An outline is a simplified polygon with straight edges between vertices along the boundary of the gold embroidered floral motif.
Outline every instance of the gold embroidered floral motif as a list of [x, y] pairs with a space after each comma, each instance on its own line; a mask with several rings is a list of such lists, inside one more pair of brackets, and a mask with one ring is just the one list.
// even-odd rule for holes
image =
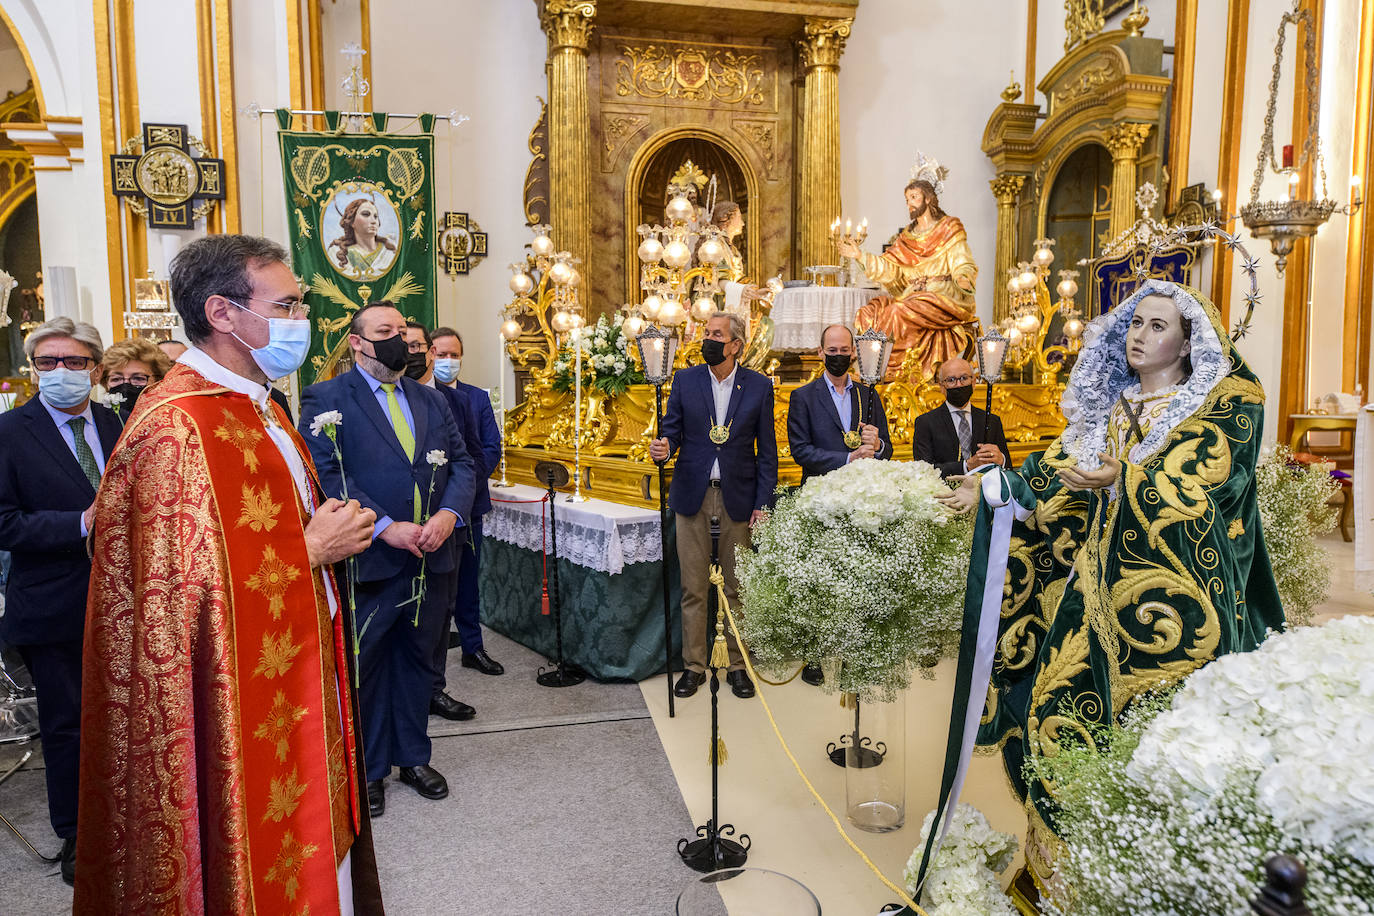
[[300, 570], [285, 563], [278, 558], [272, 546], [268, 545], [264, 549], [262, 562], [257, 572], [245, 580], [249, 588], [262, 594], [268, 598], [268, 609], [275, 619], [280, 619], [284, 606], [283, 596], [288, 587], [301, 575]]
[[266, 874], [266, 880], [281, 884], [288, 900], [294, 900], [299, 887], [299, 875], [306, 861], [319, 850], [315, 844], [303, 844], [288, 830], [283, 837], [282, 846], [274, 863]]
[[1242, 520], [1238, 518], [1230, 523], [1227, 532], [1228, 538], [1233, 540], [1245, 534], [1245, 529]]
[[292, 816], [299, 806], [302, 797], [306, 791], [307, 785], [299, 781], [297, 769], [293, 767], [291, 773], [283, 777], [270, 779], [269, 801], [263, 817], [263, 822], [272, 821], [279, 822]]
[[293, 644], [289, 625], [285, 632], [275, 636], [264, 632], [259, 661], [254, 671], [254, 675], [263, 675], [270, 679], [286, 674], [295, 658], [302, 648], [302, 644]]
[[278, 522], [276, 516], [281, 512], [281, 504], [272, 501], [268, 485], [264, 483], [260, 490], [245, 482], [242, 489], [243, 500], [237, 526], [241, 527], [246, 526], [255, 532], [270, 532]]
[[275, 743], [275, 755], [280, 762], [285, 762], [288, 746], [288, 739], [294, 727], [306, 714], [306, 709], [294, 705], [288, 701], [284, 692], [279, 690], [264, 722], [258, 726], [254, 733], [255, 737]]
[[256, 473], [259, 462], [255, 453], [258, 445], [263, 437], [263, 433], [235, 417], [228, 409], [223, 412], [224, 423], [215, 429], [214, 433], [216, 437], [236, 448], [242, 452], [245, 468], [251, 473]]

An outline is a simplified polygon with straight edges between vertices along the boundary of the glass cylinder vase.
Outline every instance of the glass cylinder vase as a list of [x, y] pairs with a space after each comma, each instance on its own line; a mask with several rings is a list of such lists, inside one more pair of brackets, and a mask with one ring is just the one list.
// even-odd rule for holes
[[845, 748], [846, 809], [848, 818], [859, 829], [877, 833], [895, 831], [903, 826], [905, 819], [905, 751], [906, 705], [905, 692], [900, 692], [891, 700], [882, 703], [856, 696]]

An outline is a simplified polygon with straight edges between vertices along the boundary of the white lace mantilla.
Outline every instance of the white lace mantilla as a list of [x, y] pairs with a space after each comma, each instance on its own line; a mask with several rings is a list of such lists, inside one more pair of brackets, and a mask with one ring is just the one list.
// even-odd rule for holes
[[[556, 507], [558, 556], [580, 565], [613, 575], [621, 573], [626, 565], [661, 560], [662, 545], [659, 515], [656, 511], [593, 499], [578, 503], [567, 503], [565, 494], [559, 493]], [[551, 545], [548, 505], [540, 502], [546, 491], [530, 486], [517, 484], [507, 489], [492, 489], [493, 510], [483, 518], [483, 535], [526, 549], [547, 552]]]

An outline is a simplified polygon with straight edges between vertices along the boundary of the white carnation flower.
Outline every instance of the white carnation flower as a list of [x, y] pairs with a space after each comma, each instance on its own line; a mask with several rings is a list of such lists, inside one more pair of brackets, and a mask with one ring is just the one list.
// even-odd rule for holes
[[425, 457], [428, 464], [435, 467], [443, 466], [449, 462], [445, 452], [441, 449], [434, 449], [427, 452]]
[[333, 427], [342, 424], [342, 416], [340, 411], [334, 410], [319, 413], [313, 418], [309, 428], [312, 435], [318, 437], [321, 431], [324, 431], [328, 427]]

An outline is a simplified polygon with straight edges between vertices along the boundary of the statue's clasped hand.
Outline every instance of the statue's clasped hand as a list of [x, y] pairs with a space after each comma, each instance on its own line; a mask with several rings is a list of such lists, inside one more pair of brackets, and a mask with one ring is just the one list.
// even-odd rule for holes
[[1083, 469], [1080, 464], [1070, 468], [1061, 468], [1057, 470], [1057, 475], [1063, 484], [1072, 491], [1105, 489], [1114, 485], [1121, 474], [1122, 466], [1120, 461], [1105, 452], [1098, 455], [1102, 463], [1100, 468], [1093, 470]]
[[951, 483], [959, 483], [958, 487], [945, 493], [940, 493], [935, 496], [936, 500], [948, 509], [959, 515], [967, 514], [977, 506], [981, 485], [981, 474], [970, 474], [968, 475], [953, 475], [946, 479]]

